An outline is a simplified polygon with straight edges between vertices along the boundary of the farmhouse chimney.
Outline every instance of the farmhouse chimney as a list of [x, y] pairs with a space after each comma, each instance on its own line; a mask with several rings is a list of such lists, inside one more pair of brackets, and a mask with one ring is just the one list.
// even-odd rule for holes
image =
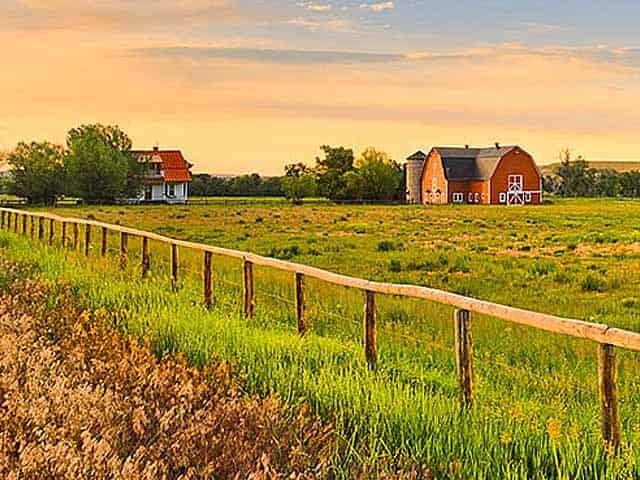
[[499, 150], [500, 146], [499, 142], [495, 142], [495, 146], [497, 150], [498, 148]]
[[157, 145], [153, 147], [153, 151], [156, 152], [160, 151], [159, 150], [159, 146]]
[[465, 144], [465, 149], [469, 149], [469, 145], [467, 144]]

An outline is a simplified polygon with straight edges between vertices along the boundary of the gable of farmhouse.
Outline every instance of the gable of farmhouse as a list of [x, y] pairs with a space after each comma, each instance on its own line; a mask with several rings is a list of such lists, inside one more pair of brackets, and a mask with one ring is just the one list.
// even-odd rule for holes
[[435, 204], [460, 203], [485, 204], [538, 204], [541, 200], [541, 175], [532, 157], [518, 146], [497, 146], [486, 148], [454, 147], [434, 147], [426, 157], [422, 170], [419, 195], [411, 191], [411, 197], [419, 197], [421, 201], [412, 203]]
[[143, 195], [137, 200], [148, 202], [185, 203], [188, 198], [188, 185], [192, 180], [192, 175], [190, 170], [192, 166], [184, 157], [180, 150], [161, 150], [156, 146], [151, 150], [139, 150], [131, 152], [139, 161], [147, 163], [149, 168], [144, 181], [145, 186]]

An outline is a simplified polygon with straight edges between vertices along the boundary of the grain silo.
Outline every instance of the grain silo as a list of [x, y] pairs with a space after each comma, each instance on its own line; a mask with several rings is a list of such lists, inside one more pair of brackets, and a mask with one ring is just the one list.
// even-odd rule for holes
[[421, 191], [421, 177], [426, 159], [426, 155], [421, 151], [419, 151], [408, 157], [405, 166], [406, 177], [405, 181], [406, 189], [406, 202], [409, 204], [422, 204]]

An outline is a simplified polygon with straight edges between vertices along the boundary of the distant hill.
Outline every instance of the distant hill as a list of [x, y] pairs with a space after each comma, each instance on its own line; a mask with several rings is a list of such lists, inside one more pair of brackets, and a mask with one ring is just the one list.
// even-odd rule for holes
[[[634, 170], [640, 170], [640, 161], [588, 161], [589, 167], [600, 169], [612, 169], [620, 172], [624, 172]], [[552, 175], [556, 167], [560, 166], [560, 162], [539, 166], [543, 175]]]

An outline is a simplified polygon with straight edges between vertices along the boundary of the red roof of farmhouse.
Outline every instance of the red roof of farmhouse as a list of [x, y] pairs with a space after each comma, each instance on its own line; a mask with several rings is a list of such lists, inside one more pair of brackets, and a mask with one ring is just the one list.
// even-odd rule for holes
[[180, 150], [162, 150], [156, 148], [146, 151], [140, 150], [131, 152], [138, 157], [143, 156], [153, 162], [159, 158], [161, 162], [161, 169], [163, 173], [164, 181], [168, 183], [192, 182], [192, 175], [189, 169], [193, 166], [185, 159]]

